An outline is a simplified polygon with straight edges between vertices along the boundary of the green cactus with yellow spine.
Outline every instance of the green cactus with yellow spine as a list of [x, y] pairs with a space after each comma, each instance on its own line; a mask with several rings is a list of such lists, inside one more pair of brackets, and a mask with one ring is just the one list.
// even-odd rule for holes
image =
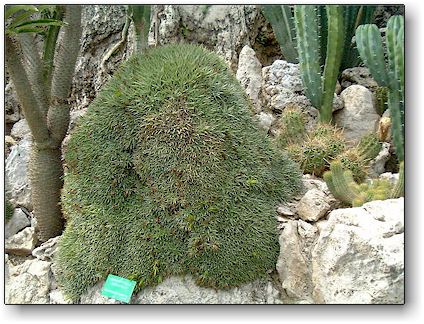
[[362, 206], [364, 203], [375, 200], [383, 200], [393, 198], [397, 198], [403, 196], [404, 180], [404, 167], [402, 162], [400, 165], [399, 178], [396, 184], [392, 184], [388, 179], [374, 179], [371, 181], [359, 184], [354, 181], [351, 170], [344, 170], [341, 161], [335, 160], [330, 165], [330, 170], [324, 173], [323, 177], [326, 182], [329, 189], [334, 196], [334, 197], [347, 205], [354, 207]]

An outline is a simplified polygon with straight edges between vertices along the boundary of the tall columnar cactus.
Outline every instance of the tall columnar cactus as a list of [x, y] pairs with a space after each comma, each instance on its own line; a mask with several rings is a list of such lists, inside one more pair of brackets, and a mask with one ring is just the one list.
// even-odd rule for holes
[[365, 64], [369, 69], [373, 77], [380, 86], [387, 87], [388, 91], [388, 103], [391, 119], [391, 129], [393, 142], [395, 146], [396, 153], [400, 161], [404, 161], [404, 21], [402, 16], [392, 16], [387, 23], [385, 44], [387, 51], [387, 63], [385, 58], [382, 39], [379, 31], [376, 25], [370, 24], [359, 26], [356, 31], [356, 40], [358, 49], [361, 57]]
[[399, 179], [395, 185], [391, 184], [387, 179], [376, 179], [370, 182], [363, 183], [359, 184], [354, 181], [351, 170], [344, 170], [342, 164], [339, 160], [335, 160], [330, 165], [330, 171], [325, 172], [323, 177], [326, 182], [329, 189], [331, 191], [335, 198], [348, 205], [355, 207], [360, 206], [367, 202], [374, 200], [383, 200], [391, 198], [397, 198], [403, 196], [404, 180], [404, 174], [403, 163], [401, 163], [400, 168]]
[[336, 5], [326, 6], [327, 26], [327, 40], [325, 65], [322, 78], [321, 76], [320, 55], [321, 46], [320, 41], [321, 35], [318, 20], [318, 10], [316, 6], [308, 5], [296, 5], [294, 14], [297, 37], [297, 45], [299, 53], [299, 59], [302, 76], [302, 79], [307, 97], [311, 100], [312, 105], [316, 107], [320, 110], [320, 120], [323, 122], [330, 122], [332, 118], [332, 107], [333, 97], [342, 57], [344, 42], [344, 28], [342, 7]]
[[295, 45], [295, 38], [294, 25], [292, 17], [291, 6], [289, 5], [261, 5], [262, 11], [265, 17], [270, 23], [273, 29], [276, 38], [280, 46], [283, 55], [285, 60], [292, 63], [298, 63], [298, 56], [297, 51]]

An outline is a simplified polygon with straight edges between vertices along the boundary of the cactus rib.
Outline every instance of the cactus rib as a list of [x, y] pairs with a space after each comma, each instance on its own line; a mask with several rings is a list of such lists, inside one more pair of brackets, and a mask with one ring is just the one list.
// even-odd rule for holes
[[305, 87], [305, 94], [310, 100], [313, 106], [320, 108], [322, 101], [321, 70], [320, 63], [318, 22], [317, 11], [316, 7], [311, 5], [296, 5], [294, 11], [295, 23], [297, 34], [297, 49], [298, 49], [302, 80]]
[[340, 6], [328, 5], [327, 7], [328, 25], [328, 35], [326, 59], [323, 76], [323, 90], [322, 103], [320, 111], [320, 120], [324, 122], [330, 122], [332, 118], [332, 106], [335, 87], [342, 58], [344, 41], [344, 32], [342, 8]]
[[379, 85], [384, 86], [388, 86], [389, 82], [387, 81], [389, 80], [385, 64], [384, 58], [384, 54], [381, 36], [379, 31], [376, 25], [371, 25], [367, 24], [358, 26], [356, 33], [356, 39], [358, 50], [362, 59], [367, 67], [369, 68], [370, 72]]

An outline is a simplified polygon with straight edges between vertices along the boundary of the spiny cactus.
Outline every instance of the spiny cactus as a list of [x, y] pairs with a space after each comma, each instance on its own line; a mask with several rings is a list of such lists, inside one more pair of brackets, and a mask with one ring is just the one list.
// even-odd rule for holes
[[321, 74], [320, 57], [319, 28], [317, 10], [316, 6], [304, 5], [295, 5], [294, 10], [295, 25], [297, 42], [297, 48], [299, 55], [299, 59], [302, 81], [305, 88], [305, 94], [316, 108], [321, 108], [322, 98], [322, 89]]
[[300, 189], [300, 170], [286, 155], [274, 149], [266, 135], [257, 128], [250, 112], [247, 97], [221, 57], [201, 47], [187, 44], [153, 48], [131, 58], [115, 73], [93, 102], [70, 138], [65, 158], [68, 168], [61, 202], [68, 222], [60, 243], [57, 256], [58, 274], [57, 279], [68, 297], [75, 300], [90, 286], [103, 279], [110, 273], [139, 280], [138, 287], [155, 285], [167, 276], [191, 274], [199, 285], [217, 288], [233, 287], [266, 276], [268, 270], [275, 268], [279, 252], [278, 235], [275, 225], [274, 204], [288, 199]]
[[375, 103], [376, 111], [379, 115], [383, 115], [383, 114], [387, 108], [388, 94], [388, 88], [383, 86], [378, 86], [375, 91]]
[[370, 24], [359, 26], [356, 31], [356, 37], [357, 45], [361, 58], [369, 69], [373, 77], [380, 86], [387, 87], [388, 91], [388, 106], [390, 110], [391, 122], [391, 133], [397, 156], [400, 161], [404, 161], [404, 21], [402, 16], [392, 16], [388, 21], [386, 31], [386, 35], [387, 63], [386, 63], [381, 35], [376, 25], [370, 25]]
[[284, 148], [291, 144], [297, 144], [302, 143], [306, 136], [306, 131], [305, 118], [304, 114], [298, 106], [294, 105], [288, 105], [284, 110], [279, 120], [281, 130], [277, 139], [279, 147]]
[[404, 181], [403, 166], [401, 163], [399, 178], [398, 182], [394, 185], [385, 179], [377, 179], [364, 183], [359, 184], [354, 181], [351, 170], [344, 170], [341, 161], [335, 160], [330, 165], [330, 171], [326, 171], [323, 177], [326, 182], [329, 189], [335, 197], [342, 202], [350, 206], [357, 207], [362, 206], [364, 203], [375, 200], [381, 200], [403, 196]]
[[342, 152], [342, 153], [337, 156], [337, 160], [341, 162], [343, 168], [352, 172], [353, 179], [357, 182], [362, 182], [366, 178], [368, 166], [368, 161], [364, 159], [361, 153], [357, 147], [354, 147]]
[[294, 63], [298, 63], [298, 56], [297, 51], [295, 45], [295, 38], [294, 25], [292, 17], [291, 6], [289, 5], [261, 5], [262, 12], [271, 25], [275, 36], [280, 46], [284, 59], [289, 62]]
[[330, 161], [339, 155], [345, 148], [346, 143], [340, 129], [328, 124], [318, 124], [315, 129], [308, 133], [304, 141], [300, 143], [289, 145], [286, 149], [290, 157], [299, 164], [304, 173], [310, 173], [320, 177], [324, 171], [328, 168]]
[[379, 153], [381, 151], [382, 145], [376, 133], [370, 133], [370, 134], [363, 136], [360, 140], [356, 147], [361, 157], [364, 161], [369, 161], [375, 158]]

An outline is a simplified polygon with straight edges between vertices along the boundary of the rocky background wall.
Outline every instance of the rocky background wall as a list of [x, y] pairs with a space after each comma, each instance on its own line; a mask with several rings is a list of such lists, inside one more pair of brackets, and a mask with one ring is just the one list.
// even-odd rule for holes
[[[132, 298], [133, 303], [404, 303], [404, 246], [403, 199], [370, 202], [358, 208], [341, 209], [323, 180], [304, 174], [304, 192], [287, 205], [276, 206], [276, 224], [279, 228], [281, 252], [276, 267], [267, 280], [255, 282], [232, 290], [218, 291], [196, 287], [190, 277], [167, 279], [157, 287], [146, 289]], [[271, 28], [256, 5], [157, 5], [152, 7], [152, 21], [149, 38], [150, 47], [179, 42], [199, 43], [221, 55], [235, 74], [253, 103], [257, 122], [272, 136], [279, 133], [278, 118], [289, 103], [296, 103], [308, 114], [308, 127], [312, 128], [316, 123], [318, 112], [304, 95], [298, 65], [285, 62]], [[6, 303], [66, 303], [54, 277], [55, 270], [53, 258], [59, 236], [39, 246], [36, 236], [37, 225], [32, 217], [31, 188], [28, 181], [27, 164], [32, 141], [28, 126], [22, 114], [11, 84], [6, 77], [5, 96], [5, 123], [6, 195], [14, 207], [13, 217], [6, 223]], [[88, 5], [83, 7], [83, 31], [80, 56], [77, 63], [71, 98], [72, 105], [70, 134], [78, 119], [85, 113], [87, 107], [123, 60], [127, 59], [133, 51], [133, 27], [127, 17], [126, 6]], [[353, 143], [370, 131], [384, 127], [384, 116], [376, 114], [374, 94], [376, 84], [365, 67], [357, 67], [343, 71], [333, 102], [336, 124], [344, 128], [345, 136]], [[397, 175], [386, 171], [393, 171], [390, 139], [388, 136], [379, 155], [372, 163], [373, 175], [395, 180]], [[87, 292], [81, 299], [80, 303], [119, 303], [100, 296], [100, 283]], [[401, 8], [379, 6], [377, 21], [383, 27], [390, 15], [402, 13]]]

